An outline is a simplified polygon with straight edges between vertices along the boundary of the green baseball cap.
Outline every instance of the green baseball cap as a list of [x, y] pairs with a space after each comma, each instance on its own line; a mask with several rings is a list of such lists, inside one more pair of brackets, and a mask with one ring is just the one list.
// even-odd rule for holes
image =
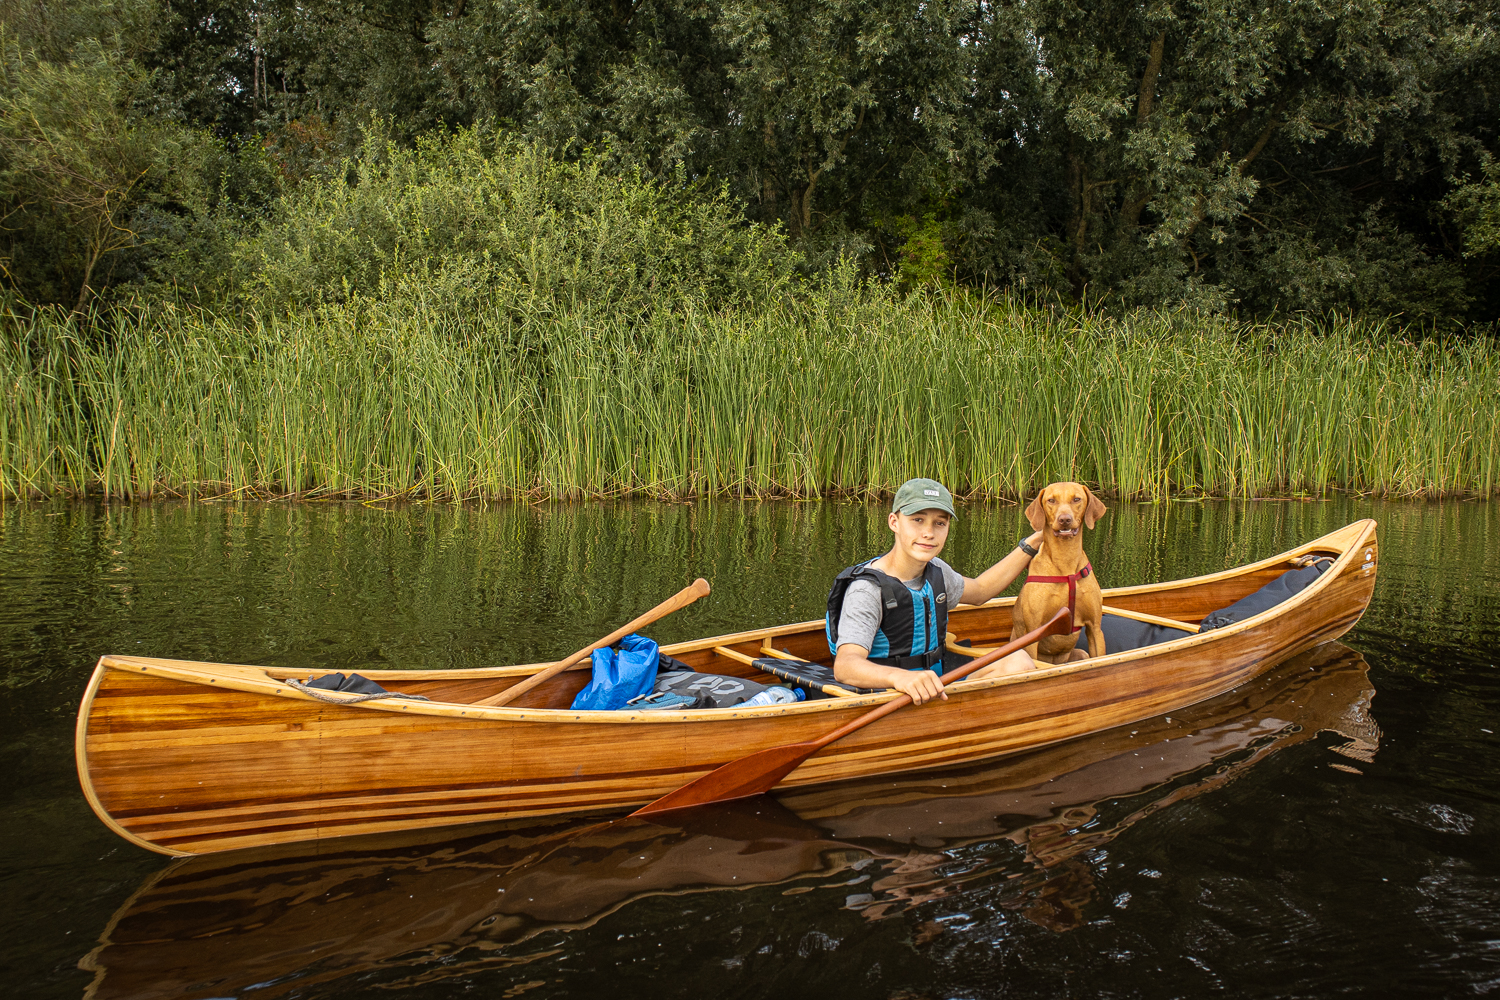
[[891, 511], [909, 515], [925, 509], [939, 509], [956, 518], [951, 494], [944, 486], [935, 480], [926, 478], [916, 478], [903, 483], [896, 492]]

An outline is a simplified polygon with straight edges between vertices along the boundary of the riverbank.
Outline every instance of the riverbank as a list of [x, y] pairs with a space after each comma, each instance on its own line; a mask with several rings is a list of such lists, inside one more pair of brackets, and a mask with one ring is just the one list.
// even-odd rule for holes
[[942, 478], [960, 495], [1015, 497], [1054, 479], [1079, 478], [1120, 497], [1283, 495], [1337, 490], [1400, 496], [1494, 493], [1500, 470], [1500, 352], [1489, 339], [1411, 342], [1386, 327], [1357, 322], [1246, 324], [1184, 311], [1090, 318], [967, 297], [892, 297], [834, 283], [817, 293], [752, 312], [679, 310], [648, 317], [559, 309], [479, 308], [461, 315], [418, 299], [348, 304], [290, 316], [210, 314], [158, 305], [119, 313], [107, 338], [56, 315], [11, 316], [0, 353], [0, 376], [7, 388], [0, 416], [0, 494], [10, 498], [94, 493], [131, 498], [165, 495], [460, 499], [517, 497], [864, 496], [887, 491], [917, 472]]

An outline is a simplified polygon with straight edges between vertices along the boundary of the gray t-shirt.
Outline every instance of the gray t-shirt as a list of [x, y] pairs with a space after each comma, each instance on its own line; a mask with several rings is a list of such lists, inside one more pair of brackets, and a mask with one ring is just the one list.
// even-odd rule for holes
[[[851, 582], [846, 591], [837, 631], [839, 645], [850, 643], [861, 646], [868, 651], [872, 648], [883, 617], [883, 607], [879, 586], [869, 578], [860, 577]], [[940, 559], [935, 557], [932, 562], [942, 570], [944, 581], [945, 606], [950, 614], [958, 605], [964, 589], [964, 577]], [[920, 576], [913, 580], [904, 581], [913, 591], [920, 591], [924, 579]]]

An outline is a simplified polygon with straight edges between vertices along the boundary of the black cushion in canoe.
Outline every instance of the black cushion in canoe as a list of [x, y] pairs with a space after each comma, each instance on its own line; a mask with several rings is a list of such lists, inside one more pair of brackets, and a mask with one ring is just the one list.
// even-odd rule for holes
[[[731, 707], [745, 703], [766, 690], [767, 686], [741, 677], [697, 672], [690, 669], [658, 672], [653, 687], [653, 693], [693, 697], [694, 702], [685, 705], [668, 703], [673, 708], [706, 708]], [[646, 710], [669, 706], [649, 703], [637, 706], [638, 699], [633, 699], [627, 707], [642, 707]], [[681, 662], [663, 656], [662, 661]]]
[[855, 694], [875, 693], [878, 689], [868, 689], [849, 686], [837, 681], [832, 667], [813, 662], [766, 657], [754, 659], [753, 664], [756, 668], [791, 682], [803, 688], [809, 701], [830, 696], [829, 689], [836, 689]]
[[1200, 632], [1224, 627], [1244, 620], [1278, 605], [1303, 590], [1320, 576], [1332, 563], [1332, 559], [1322, 559], [1306, 567], [1289, 571], [1238, 601], [1205, 617], [1200, 624]]

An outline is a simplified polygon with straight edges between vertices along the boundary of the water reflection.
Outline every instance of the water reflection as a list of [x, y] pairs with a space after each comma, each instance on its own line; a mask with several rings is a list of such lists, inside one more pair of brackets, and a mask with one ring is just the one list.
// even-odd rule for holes
[[[475, 828], [417, 839], [370, 838], [182, 861], [150, 878], [115, 915], [81, 966], [96, 973], [87, 995], [95, 1000], [279, 996], [377, 969], [391, 988], [530, 963], [542, 971], [564, 951], [567, 936], [643, 899], [783, 886], [782, 894], [833, 893], [851, 911], [872, 922], [983, 883], [1001, 887], [1002, 905], [1055, 932], [1072, 929], [1096, 902], [1094, 863], [1113, 839], [1142, 819], [1232, 782], [1275, 751], [1329, 733], [1337, 734], [1335, 766], [1352, 770], [1373, 759], [1381, 734], [1369, 711], [1373, 692], [1362, 655], [1336, 643], [1304, 654], [1234, 692], [1183, 711], [996, 764], [851, 783], [695, 811], [666, 823], [557, 821], [546, 825]], [[918, 944], [946, 930], [931, 921], [917, 931]]]

